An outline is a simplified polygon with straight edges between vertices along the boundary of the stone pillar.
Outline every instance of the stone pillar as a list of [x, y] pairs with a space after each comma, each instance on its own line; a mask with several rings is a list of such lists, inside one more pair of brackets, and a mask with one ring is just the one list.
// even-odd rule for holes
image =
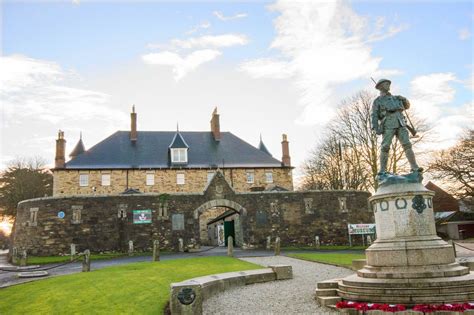
[[160, 261], [160, 245], [159, 240], [154, 240], [153, 243], [153, 261]]
[[267, 250], [271, 249], [271, 236], [268, 236], [266, 239], [266, 248]]
[[89, 272], [90, 270], [91, 263], [90, 258], [90, 252], [88, 249], [84, 251], [84, 253], [82, 265], [82, 272]]
[[16, 247], [12, 247], [11, 261], [13, 265], [17, 265], [18, 263], [19, 258], [18, 253], [18, 248]]
[[227, 256], [232, 257], [234, 256], [233, 249], [233, 237], [231, 236], [228, 237], [227, 255]]
[[75, 257], [76, 253], [76, 245], [74, 244], [70, 244], [70, 261], [73, 261]]
[[27, 264], [27, 251], [26, 249], [22, 249], [20, 252], [20, 266], [26, 266]]
[[320, 249], [320, 240], [319, 236], [315, 236], [315, 247], [316, 249]]
[[182, 238], [179, 238], [178, 243], [178, 251], [180, 252], [184, 252], [184, 242]]
[[275, 256], [276, 256], [280, 255], [281, 251], [280, 242], [280, 237], [276, 237], [275, 241], [275, 245], [274, 252]]
[[133, 256], [134, 252], [134, 244], [132, 240], [131, 239], [128, 243], [128, 254], [129, 256]]

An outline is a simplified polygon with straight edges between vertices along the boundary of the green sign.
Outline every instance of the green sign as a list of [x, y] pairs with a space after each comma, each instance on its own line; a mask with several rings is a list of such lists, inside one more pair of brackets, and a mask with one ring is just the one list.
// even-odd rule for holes
[[150, 210], [133, 210], [133, 223], [136, 224], [147, 224], [152, 223], [152, 211]]
[[376, 233], [376, 229], [375, 224], [348, 224], [348, 228], [349, 232], [350, 235], [359, 234], [374, 234]]

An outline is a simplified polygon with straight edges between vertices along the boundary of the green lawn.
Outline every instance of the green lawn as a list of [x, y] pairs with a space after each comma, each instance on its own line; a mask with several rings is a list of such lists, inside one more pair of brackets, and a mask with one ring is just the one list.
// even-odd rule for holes
[[161, 314], [169, 298], [170, 283], [205, 275], [235, 271], [257, 269], [263, 267], [229, 257], [202, 257], [198, 258], [179, 259], [156, 262], [144, 262], [106, 268], [92, 272], [61, 276], [0, 289], [0, 314], [143, 314]]
[[[367, 246], [352, 246], [352, 247], [348, 245], [321, 245], [319, 249], [316, 250], [363, 250], [367, 249]], [[311, 250], [313, 251], [317, 249], [313, 246], [304, 246], [300, 247], [294, 246], [290, 246], [286, 247], [282, 247], [282, 249], [287, 250]]]
[[[70, 261], [70, 256], [28, 256], [27, 265], [40, 265], [45, 264], [60, 263]], [[105, 253], [103, 254], [91, 254], [91, 260], [102, 260], [115, 258], [119, 257], [128, 256], [128, 254], [124, 253]], [[143, 255], [135, 255], [138, 256], [151, 255], [148, 253], [143, 253]], [[83, 258], [78, 259], [81, 261]]]
[[345, 252], [337, 253], [322, 253], [314, 252], [312, 253], [302, 253], [288, 254], [288, 256], [295, 258], [312, 261], [324, 263], [341, 266], [350, 268], [352, 264], [352, 260], [357, 259], [365, 259], [365, 255], [363, 254], [343, 253]]

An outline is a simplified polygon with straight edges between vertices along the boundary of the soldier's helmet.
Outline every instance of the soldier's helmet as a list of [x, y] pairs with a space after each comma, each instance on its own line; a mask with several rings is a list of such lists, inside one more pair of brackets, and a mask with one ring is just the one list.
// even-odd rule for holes
[[391, 81], [387, 79], [381, 79], [376, 83], [375, 88], [378, 89], [379, 89], [380, 85], [385, 82], [389, 82], [391, 85]]

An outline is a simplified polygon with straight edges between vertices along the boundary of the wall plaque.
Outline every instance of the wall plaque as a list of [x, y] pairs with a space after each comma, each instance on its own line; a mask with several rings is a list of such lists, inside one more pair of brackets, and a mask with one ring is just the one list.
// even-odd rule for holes
[[184, 214], [173, 214], [172, 217], [172, 230], [176, 231], [180, 230], [184, 230]]

